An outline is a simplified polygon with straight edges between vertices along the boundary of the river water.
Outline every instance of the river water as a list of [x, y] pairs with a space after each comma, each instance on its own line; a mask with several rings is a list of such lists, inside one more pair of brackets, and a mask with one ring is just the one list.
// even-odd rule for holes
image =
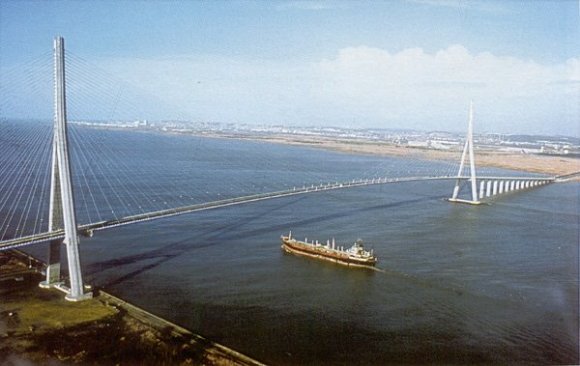
[[[82, 238], [81, 253], [85, 280], [187, 328], [269, 364], [367, 364], [575, 364], [579, 362], [579, 286], [579, 183], [555, 184], [533, 190], [509, 194], [480, 207], [444, 202], [452, 189], [452, 182], [438, 181], [395, 184], [348, 189], [271, 200], [174, 217], [98, 232], [91, 238]], [[268, 191], [320, 181], [345, 180], [386, 171], [403, 176], [438, 164], [411, 159], [359, 156], [283, 145], [194, 137], [98, 130], [98, 137], [88, 138], [85, 147], [123, 157], [123, 164], [108, 166], [115, 183], [130, 186], [127, 191], [158, 189], [156, 198], [179, 196], [183, 202], [203, 201], [258, 191]], [[290, 230], [295, 237], [323, 240], [333, 238], [347, 246], [360, 237], [378, 254], [381, 272], [349, 268], [283, 253], [279, 237]], [[82, 222], [91, 212], [89, 205], [78, 211]], [[99, 180], [99, 174], [86, 174], [85, 181]], [[34, 253], [44, 253], [42, 246], [29, 249]], [[130, 182], [122, 181], [133, 174], [138, 178]], [[118, 213], [131, 208], [119, 204]], [[440, 170], [451, 169], [445, 164], [440, 164]]]

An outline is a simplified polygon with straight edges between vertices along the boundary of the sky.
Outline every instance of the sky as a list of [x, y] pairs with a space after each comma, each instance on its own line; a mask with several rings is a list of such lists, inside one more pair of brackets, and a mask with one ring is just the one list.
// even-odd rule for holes
[[[40, 55], [50, 55], [53, 36], [65, 36], [67, 51], [155, 97], [159, 104], [143, 98], [142, 119], [184, 119], [238, 123], [332, 126], [359, 128], [404, 128], [430, 130], [465, 131], [469, 102], [474, 100], [476, 132], [543, 134], [580, 136], [580, 4], [578, 0], [469, 1], [465, 0], [336, 1], [16, 1], [0, 1], [0, 72], [7, 76], [0, 90], [6, 94], [9, 77]], [[99, 119], [97, 108], [87, 108]], [[27, 91], [23, 89], [18, 96], [24, 98]]]

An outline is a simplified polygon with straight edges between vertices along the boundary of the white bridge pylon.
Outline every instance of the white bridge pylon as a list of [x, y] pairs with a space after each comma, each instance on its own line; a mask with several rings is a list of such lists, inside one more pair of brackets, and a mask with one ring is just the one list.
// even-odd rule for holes
[[[65, 64], [64, 41], [63, 37], [54, 37], [54, 57], [55, 113], [52, 158], [52, 168], [49, 217], [49, 232], [64, 231], [64, 238], [51, 240], [49, 246], [49, 254], [46, 272], [46, 280], [39, 285], [46, 288], [55, 287], [67, 293], [65, 298], [70, 301], [78, 301], [92, 297], [92, 293], [84, 293], [84, 288], [81, 271], [79, 248], [79, 239], [77, 227], [70, 164], [67, 129], [65, 78]], [[70, 287], [65, 286], [61, 280], [60, 271], [60, 249], [62, 244], [66, 244], [66, 250], [70, 281]]]
[[[546, 178], [536, 177], [509, 178], [493, 177], [482, 177], [478, 189], [474, 153], [473, 130], [473, 102], [470, 102], [469, 114], [468, 129], [465, 143], [461, 158], [460, 165], [452, 195], [448, 200], [451, 202], [463, 203], [475, 205], [482, 204], [481, 200], [490, 197], [501, 194], [519, 190], [531, 188], [555, 182], [555, 177]], [[467, 179], [470, 183], [471, 199], [464, 199], [458, 198], [461, 187], [461, 182]], [[467, 155], [469, 156], [470, 172], [470, 176], [463, 176], [463, 172]]]
[[[473, 102], [470, 103], [468, 129], [467, 136], [461, 158], [460, 165], [455, 185], [452, 196], [448, 201], [474, 204], [480, 204], [477, 193], [476, 178], [475, 164], [473, 142]], [[459, 199], [458, 196], [460, 190], [460, 186], [467, 152], [469, 152], [470, 170], [470, 175], [472, 199], [468, 200]]]

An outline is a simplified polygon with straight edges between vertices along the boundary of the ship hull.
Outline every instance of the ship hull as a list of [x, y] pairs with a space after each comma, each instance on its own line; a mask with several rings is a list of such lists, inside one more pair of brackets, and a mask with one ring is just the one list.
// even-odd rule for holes
[[350, 257], [342, 253], [338, 254], [324, 247], [314, 248], [308, 245], [304, 245], [299, 242], [287, 240], [284, 236], [283, 238], [281, 247], [285, 252], [293, 254], [305, 256], [347, 266], [366, 268], [372, 268], [376, 265], [376, 260], [363, 260]]

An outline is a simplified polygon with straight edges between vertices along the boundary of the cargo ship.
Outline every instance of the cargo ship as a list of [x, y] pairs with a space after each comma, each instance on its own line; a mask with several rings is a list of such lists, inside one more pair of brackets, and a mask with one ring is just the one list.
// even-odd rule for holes
[[325, 245], [317, 241], [309, 242], [307, 238], [303, 241], [299, 241], [293, 238], [291, 231], [287, 236], [281, 235], [282, 249], [286, 252], [315, 258], [349, 266], [362, 267], [374, 267], [377, 262], [377, 257], [373, 255], [373, 250], [365, 251], [362, 240], [358, 239], [350, 248], [346, 249], [342, 246], [337, 246], [334, 239], [327, 241]]

